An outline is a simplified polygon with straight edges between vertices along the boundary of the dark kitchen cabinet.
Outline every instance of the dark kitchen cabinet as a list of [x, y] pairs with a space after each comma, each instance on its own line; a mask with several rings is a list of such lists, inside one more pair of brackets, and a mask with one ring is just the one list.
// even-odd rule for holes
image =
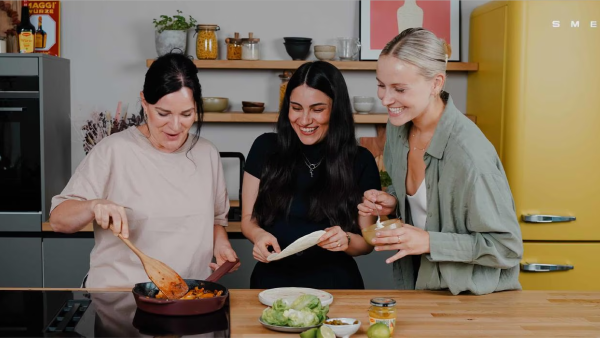
[[45, 238], [43, 242], [44, 274], [44, 287], [76, 288], [80, 287], [83, 279], [89, 270], [90, 254], [94, 244], [94, 238]]
[[43, 287], [42, 270], [42, 242], [41, 238], [4, 237], [0, 239], [0, 287]]

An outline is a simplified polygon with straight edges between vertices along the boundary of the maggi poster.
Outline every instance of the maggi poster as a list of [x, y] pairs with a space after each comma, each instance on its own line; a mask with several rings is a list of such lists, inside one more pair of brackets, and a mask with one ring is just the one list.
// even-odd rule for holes
[[28, 3], [30, 15], [30, 20], [36, 29], [35, 42], [35, 52], [57, 56], [60, 56], [60, 1], [52, 1], [30, 0]]

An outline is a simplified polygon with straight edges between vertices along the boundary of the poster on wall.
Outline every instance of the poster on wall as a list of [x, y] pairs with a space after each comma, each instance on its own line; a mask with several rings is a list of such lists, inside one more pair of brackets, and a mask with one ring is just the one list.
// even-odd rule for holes
[[35, 52], [57, 56], [60, 56], [60, 1], [51, 1], [29, 0], [28, 3], [30, 14], [30, 20], [32, 25], [36, 28], [35, 45]]
[[388, 42], [405, 29], [416, 27], [422, 27], [431, 31], [438, 37], [443, 39], [451, 46], [452, 52], [448, 61], [460, 61], [460, 0], [422, 1], [413, 0], [397, 1], [378, 1], [360, 0], [360, 36], [362, 47], [360, 53], [360, 60], [377, 60], [381, 51]]

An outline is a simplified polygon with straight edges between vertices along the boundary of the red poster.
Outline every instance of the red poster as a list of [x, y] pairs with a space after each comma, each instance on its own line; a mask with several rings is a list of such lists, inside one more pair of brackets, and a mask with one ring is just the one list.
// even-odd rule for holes
[[51, 1], [29, 0], [28, 3], [30, 14], [30, 20], [36, 29], [35, 46], [35, 52], [57, 56], [60, 56], [60, 1]]
[[[400, 10], [407, 3], [404, 1], [371, 1], [371, 31], [370, 49], [381, 49], [394, 37], [399, 33], [399, 20], [401, 16]], [[417, 22], [414, 25], [410, 24], [402, 28], [419, 27], [423, 27], [433, 32], [438, 38], [442, 38], [448, 43], [452, 42], [450, 37], [451, 25], [450, 20], [451, 18], [450, 1], [416, 1], [415, 8], [420, 9], [420, 18], [415, 18]], [[407, 10], [412, 9], [407, 7]]]

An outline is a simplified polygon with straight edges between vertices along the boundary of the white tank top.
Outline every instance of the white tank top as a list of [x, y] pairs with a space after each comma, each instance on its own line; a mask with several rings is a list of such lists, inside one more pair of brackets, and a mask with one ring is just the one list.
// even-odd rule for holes
[[413, 223], [412, 225], [420, 228], [424, 230], [426, 221], [427, 213], [427, 204], [426, 193], [425, 180], [424, 178], [417, 191], [413, 196], [407, 195], [407, 199], [409, 203]]

